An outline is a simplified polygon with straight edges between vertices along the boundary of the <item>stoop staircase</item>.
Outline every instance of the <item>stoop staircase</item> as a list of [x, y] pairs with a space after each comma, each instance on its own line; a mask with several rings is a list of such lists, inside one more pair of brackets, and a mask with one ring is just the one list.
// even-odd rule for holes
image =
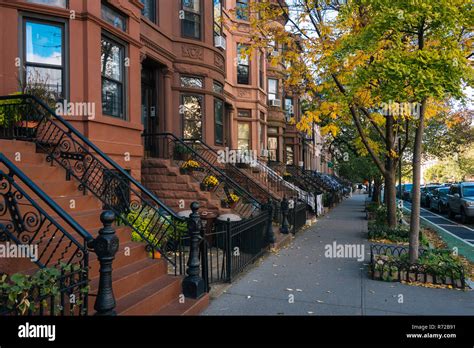
[[[54, 117], [44, 104], [32, 97], [24, 96], [21, 100], [30, 107], [34, 105], [36, 114], [42, 116], [34, 135], [21, 136], [25, 141], [10, 139], [0, 139], [0, 151], [80, 225], [95, 238], [103, 225], [100, 220], [104, 204], [104, 198], [94, 193], [93, 182], [77, 181], [78, 173], [71, 173], [56, 160], [71, 160], [72, 156], [86, 155], [79, 146], [73, 154], [64, 151], [60, 154], [53, 151], [47, 154], [48, 146], [44, 144], [45, 135], [54, 130], [55, 134], [62, 134], [59, 138], [60, 143], [64, 138], [64, 125], [59, 117], [54, 124], [49, 118]], [[169, 261], [165, 259], [151, 259], [145, 248], [146, 244], [132, 241], [131, 234], [135, 227], [123, 226], [114, 226], [120, 243], [113, 264], [113, 288], [117, 304], [116, 311], [118, 315], [187, 315], [197, 314], [207, 306], [209, 300], [208, 293], [197, 300], [186, 298], [184, 302], [180, 301], [182, 277], [167, 274]], [[89, 313], [93, 313], [93, 308], [98, 287], [99, 263], [95, 254], [89, 253]], [[11, 274], [16, 272], [32, 273], [39, 268], [29, 260], [3, 259], [0, 263], [1, 271]], [[147, 207], [147, 213], [153, 212], [159, 219], [152, 217], [152, 221], [163, 221], [162, 213], [152, 209], [151, 205], [142, 200], [141, 205]], [[48, 207], [44, 206], [45, 210], [61, 224], [63, 220]], [[109, 199], [108, 203], [117, 211], [123, 202]], [[120, 194], [120, 185], [111, 180], [107, 185]], [[67, 248], [58, 252], [56, 258], [68, 256]], [[168, 230], [156, 230], [155, 238], [162, 237]], [[0, 223], [10, 217], [0, 210]], [[97, 171], [89, 165], [90, 175], [96, 175]], [[78, 145], [71, 141], [73, 136], [79, 136], [72, 131], [69, 145]], [[54, 237], [42, 243], [55, 243]], [[6, 173], [5, 166], [0, 163], [0, 169]], [[158, 201], [161, 210], [167, 207]], [[145, 209], [140, 208], [138, 215]], [[4, 131], [0, 136], [8, 135]], [[148, 245], [152, 244], [153, 241], [148, 240]], [[3, 97], [3, 104], [8, 98]], [[15, 102], [10, 107], [17, 107]], [[62, 128], [60, 133], [56, 128]], [[134, 195], [132, 182], [132, 196]], [[88, 186], [84, 187], [85, 182]]]

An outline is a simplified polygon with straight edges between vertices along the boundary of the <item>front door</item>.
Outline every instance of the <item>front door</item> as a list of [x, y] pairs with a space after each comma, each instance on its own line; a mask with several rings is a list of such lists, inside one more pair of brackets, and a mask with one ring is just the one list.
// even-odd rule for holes
[[[142, 102], [141, 109], [142, 119], [142, 123], [144, 127], [144, 133], [149, 134], [158, 132], [158, 119], [157, 96], [156, 70], [148, 67], [142, 67]], [[150, 142], [149, 137], [146, 137], [145, 149], [149, 150], [151, 145]]]

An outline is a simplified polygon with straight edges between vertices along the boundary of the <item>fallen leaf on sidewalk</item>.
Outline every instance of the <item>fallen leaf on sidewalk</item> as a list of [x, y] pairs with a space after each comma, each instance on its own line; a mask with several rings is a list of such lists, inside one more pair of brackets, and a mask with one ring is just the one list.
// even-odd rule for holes
[[292, 291], [294, 290], [290, 288], [286, 288], [286, 291]]
[[304, 290], [299, 289], [296, 289], [297, 292], [302, 292]]
[[252, 297], [249, 295], [248, 294], [247, 299], [250, 299]]
[[318, 300], [315, 301], [319, 303], [324, 303], [324, 301]]
[[308, 311], [307, 314], [314, 314], [314, 312], [310, 311]]
[[369, 292], [375, 294], [375, 291], [373, 290], [369, 290]]

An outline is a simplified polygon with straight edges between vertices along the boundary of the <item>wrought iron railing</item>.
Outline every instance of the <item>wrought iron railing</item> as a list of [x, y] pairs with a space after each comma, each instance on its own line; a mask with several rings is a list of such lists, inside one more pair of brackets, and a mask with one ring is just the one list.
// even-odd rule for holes
[[[205, 228], [201, 231], [200, 254], [202, 272], [202, 276], [206, 283], [208, 288], [210, 284], [222, 282], [231, 282], [238, 274], [242, 272], [253, 262], [267, 250], [269, 243], [266, 229], [271, 221], [267, 212], [263, 211], [248, 219], [235, 222], [225, 221], [221, 221], [213, 225], [212, 228]], [[174, 250], [168, 250], [168, 257], [174, 258], [177, 266], [169, 271], [175, 275], [184, 275], [186, 270], [186, 264], [189, 258], [190, 244], [190, 239], [189, 235], [182, 235], [180, 239], [176, 244]]]
[[[41, 287], [33, 285], [22, 294], [22, 298], [8, 298], [7, 287], [0, 287], [0, 315], [16, 315], [20, 314], [33, 315], [87, 315], [88, 301], [88, 246], [94, 238], [79, 225], [59, 206], [10, 161], [4, 155], [0, 153], [0, 226], [0, 244], [11, 244], [20, 250], [29, 250], [24, 254], [40, 269], [53, 268], [57, 270], [57, 276], [52, 279], [48, 289], [57, 288], [56, 292], [52, 293]], [[15, 265], [7, 264], [7, 259], [0, 259], [1, 272], [15, 272]], [[47, 206], [57, 216], [53, 217], [46, 210]], [[9, 282], [9, 277], [0, 281]], [[28, 269], [29, 264], [21, 264]], [[34, 272], [34, 268], [29, 271]], [[25, 308], [26, 300], [28, 304]]]
[[315, 196], [323, 193], [324, 187], [317, 182], [317, 181], [301, 169], [301, 168], [294, 166], [287, 166], [286, 169], [289, 174], [291, 174], [291, 180], [295, 182], [300, 188], [304, 187], [311, 190]]
[[219, 155], [217, 151], [201, 140], [191, 140], [187, 139], [186, 142], [191, 146], [204, 158], [223, 170], [238, 183], [259, 200], [261, 204], [267, 203], [270, 201], [279, 201], [278, 197], [269, 190], [263, 187], [253, 178], [243, 170], [239, 168], [235, 164], [230, 161], [219, 161]]
[[[449, 285], [455, 288], [465, 289], [466, 285], [465, 272], [464, 267], [461, 263], [457, 265], [453, 263], [443, 262], [430, 264], [416, 263], [410, 263], [408, 256], [409, 246], [381, 244], [371, 244], [370, 249], [370, 261], [369, 270], [371, 278], [387, 281], [398, 281], [428, 283]], [[450, 256], [453, 250], [445, 249], [429, 249], [419, 248], [419, 254], [421, 258], [425, 253]]]
[[217, 162], [203, 156], [191, 146], [173, 134], [169, 133], [157, 133], [155, 134], [144, 134], [146, 149], [146, 156], [171, 160], [184, 174], [188, 174], [196, 181], [200, 184], [202, 190], [207, 190], [220, 200], [222, 205], [231, 209], [243, 218], [248, 218], [258, 212], [262, 207], [262, 203], [231, 177], [222, 169], [218, 167]]
[[58, 115], [42, 101], [31, 95], [0, 96], [0, 138], [15, 139], [20, 139], [36, 143], [38, 150], [47, 154], [47, 159], [51, 164], [56, 163], [63, 167], [66, 171], [67, 178], [73, 178], [79, 182], [79, 189], [85, 193], [89, 191], [101, 201], [106, 209], [112, 210], [121, 222], [131, 227], [147, 244], [148, 249], [162, 251], [168, 237], [176, 232], [176, 224], [185, 221], [180, 217], [94, 144], [68, 122]]

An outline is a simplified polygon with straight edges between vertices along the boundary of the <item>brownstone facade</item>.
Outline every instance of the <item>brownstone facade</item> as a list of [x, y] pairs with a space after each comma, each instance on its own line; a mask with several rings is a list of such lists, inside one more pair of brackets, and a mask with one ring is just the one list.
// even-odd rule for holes
[[[291, 117], [300, 118], [299, 97], [284, 92], [282, 66], [272, 66], [269, 62], [273, 50], [278, 54], [278, 47], [253, 53], [251, 57], [242, 57], [239, 48], [248, 43], [250, 27], [248, 18], [230, 11], [238, 5], [236, 0], [161, 0], [157, 1], [121, 0], [97, 1], [69, 0], [0, 0], [0, 19], [1, 27], [0, 96], [19, 91], [20, 80], [24, 84], [31, 71], [51, 77], [64, 100], [74, 103], [90, 103], [95, 105], [94, 117], [76, 115], [64, 116], [108, 154], [139, 178], [144, 148], [141, 133], [170, 132], [184, 138], [200, 138], [213, 147], [246, 148], [254, 150], [265, 159], [299, 165], [304, 161], [306, 168], [324, 170], [314, 144], [303, 145], [302, 136], [286, 121]], [[291, 112], [285, 112], [285, 105], [293, 104]]]

